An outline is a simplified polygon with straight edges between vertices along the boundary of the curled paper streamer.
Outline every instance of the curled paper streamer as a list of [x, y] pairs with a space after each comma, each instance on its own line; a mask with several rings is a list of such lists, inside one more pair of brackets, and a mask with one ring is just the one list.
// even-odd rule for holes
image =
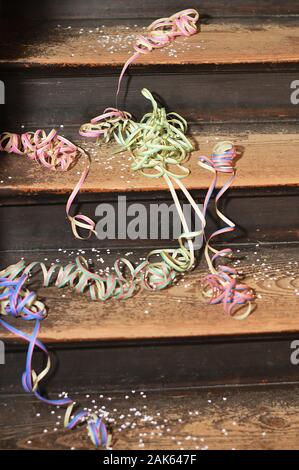
[[[34, 325], [31, 335], [23, 331], [14, 327], [8, 322], [0, 318], [0, 324], [8, 331], [27, 342], [28, 346], [25, 371], [22, 376], [22, 384], [25, 391], [32, 394], [41, 401], [49, 405], [63, 407], [67, 407], [65, 415], [64, 426], [68, 429], [72, 429], [80, 423], [87, 422], [87, 427], [89, 435], [94, 445], [98, 446], [102, 445], [105, 446], [109, 445], [111, 436], [108, 436], [107, 428], [101, 418], [95, 414], [84, 411], [77, 412], [72, 416], [73, 409], [76, 403], [71, 399], [67, 397], [57, 400], [45, 398], [39, 391], [39, 384], [48, 373], [51, 367], [51, 362], [49, 354], [46, 347], [38, 338], [42, 320], [46, 317], [46, 310], [42, 302], [37, 299], [36, 294], [26, 289], [25, 284], [27, 280], [27, 275], [23, 274], [18, 277], [20, 270], [20, 264], [17, 268], [9, 267], [5, 272], [0, 272], [0, 296], [1, 314], [5, 316], [19, 317], [26, 321], [32, 321]], [[45, 354], [47, 361], [45, 368], [38, 374], [33, 368], [32, 362], [34, 352], [37, 348]]]
[[65, 415], [64, 425], [66, 429], [70, 430], [74, 429], [77, 425], [87, 421], [87, 428], [88, 434], [93, 444], [97, 447], [101, 446], [108, 447], [110, 446], [111, 436], [108, 432], [106, 427], [101, 417], [100, 417], [95, 413], [90, 413], [86, 411], [81, 411], [77, 412], [74, 416], [71, 416], [73, 408], [75, 405], [74, 401], [73, 403], [69, 405]]
[[[74, 201], [77, 195], [80, 191], [88, 175], [89, 171], [89, 165], [86, 166], [79, 180], [68, 199], [66, 206], [66, 214], [71, 224], [72, 231], [74, 235], [77, 239], [85, 240], [89, 238], [93, 233], [96, 234], [95, 227], [95, 222], [89, 217], [82, 214], [77, 214], [73, 216], [70, 215], [71, 208]], [[78, 229], [82, 229], [87, 230], [87, 236], [83, 237], [79, 234]], [[86, 155], [84, 150], [77, 148], [81, 151]]]
[[[115, 110], [111, 113], [104, 112], [104, 114], [94, 119], [89, 123], [82, 125], [80, 129], [80, 135], [87, 137], [93, 137], [98, 138], [99, 143], [103, 142], [107, 143], [113, 140], [120, 146], [120, 150], [128, 150], [133, 159], [131, 166], [132, 171], [140, 171], [145, 176], [153, 178], [157, 178], [167, 174], [179, 178], [184, 178], [189, 174], [189, 170], [183, 166], [184, 161], [187, 159], [193, 149], [193, 145], [186, 136], [187, 126], [186, 120], [176, 113], [167, 113], [165, 108], [160, 108], [149, 90], [143, 88], [142, 95], [151, 102], [153, 110], [143, 116], [139, 122], [133, 120], [130, 114]], [[173, 172], [169, 167], [174, 167], [179, 171]]]
[[[87, 159], [89, 158], [85, 151], [62, 136], [58, 135], [57, 131], [53, 128], [47, 135], [46, 131], [40, 129], [35, 132], [27, 132], [20, 135], [15, 133], [5, 132], [0, 136], [0, 151], [25, 156], [32, 160], [37, 162], [48, 169], [54, 170], [67, 171], [77, 160], [81, 155]], [[73, 216], [70, 215], [72, 203], [83, 185], [89, 171], [89, 163], [85, 163], [85, 168], [78, 182], [70, 196], [67, 203], [66, 210], [67, 217], [70, 221], [73, 233], [76, 238], [83, 239], [89, 238], [95, 231], [95, 223], [88, 217], [80, 214]], [[78, 228], [85, 229], [89, 232], [86, 237], [81, 237], [78, 232]]]
[[[235, 319], [246, 319], [250, 314], [253, 307], [252, 303], [255, 298], [254, 291], [248, 286], [238, 281], [240, 277], [236, 269], [221, 265], [215, 268], [215, 262], [223, 257], [230, 257], [232, 253], [231, 249], [227, 248], [220, 250], [216, 250], [210, 246], [210, 241], [219, 235], [235, 230], [235, 224], [230, 220], [219, 210], [218, 205], [219, 200], [232, 184], [236, 174], [235, 161], [237, 155], [235, 147], [230, 141], [219, 142], [214, 148], [210, 159], [203, 156], [199, 158], [199, 165], [213, 173], [214, 177], [207, 193], [204, 204], [203, 213], [205, 217], [211, 196], [216, 187], [219, 173], [227, 174], [228, 178], [224, 185], [218, 192], [215, 198], [215, 204], [216, 214], [227, 226], [214, 232], [209, 238], [206, 243], [205, 250], [205, 256], [211, 273], [204, 278], [203, 283], [203, 295], [210, 299], [211, 304], [223, 303], [225, 312], [234, 316]], [[240, 305], [245, 305], [247, 309], [242, 313], [237, 315], [235, 312], [240, 309]], [[211, 259], [209, 252], [213, 253]]]
[[[8, 277], [13, 280], [23, 276], [28, 276], [29, 274], [35, 278], [39, 275], [42, 287], [54, 286], [58, 288], [68, 287], [80, 294], [87, 293], [92, 301], [98, 300], [105, 301], [111, 298], [122, 300], [131, 297], [140, 287], [146, 289], [153, 290], [166, 288], [173, 280], [175, 276], [175, 272], [166, 264], [162, 262], [154, 262], [144, 261], [135, 268], [129, 260], [125, 258], [117, 259], [114, 264], [114, 273], [103, 275], [96, 274], [89, 269], [88, 263], [85, 258], [78, 256], [74, 263], [70, 263], [65, 266], [53, 263], [48, 269], [45, 264], [40, 262], [32, 262], [27, 267], [23, 259], [14, 265], [10, 266], [0, 273], [1, 277]], [[1, 303], [2, 308], [1, 312], [5, 314], [5, 310], [6, 304]]]
[[78, 156], [78, 151], [76, 146], [68, 140], [58, 134], [56, 130], [52, 129], [48, 134], [43, 130], [40, 129], [35, 132], [27, 132], [21, 135], [15, 134], [16, 133], [4, 132], [0, 137], [0, 150], [9, 153], [14, 153], [20, 155], [25, 155], [31, 160], [35, 160], [47, 168], [54, 170], [58, 169], [62, 171], [67, 171]]
[[92, 119], [90, 123], [85, 124], [80, 128], [79, 133], [82, 136], [90, 138], [101, 138], [103, 142], [108, 143], [112, 138], [114, 132], [118, 130], [119, 126], [124, 126], [124, 123], [130, 124], [132, 116], [129, 113], [112, 108], [107, 108], [102, 115], [96, 117]]
[[196, 23], [198, 22], [199, 16], [198, 12], [193, 9], [186, 9], [175, 14], [167, 18], [163, 18], [156, 20], [149, 26], [146, 34], [137, 37], [134, 47], [135, 52], [127, 61], [124, 65], [119, 78], [117, 91], [116, 95], [118, 96], [120, 89], [122, 80], [128, 67], [142, 54], [146, 54], [152, 51], [152, 50], [164, 47], [173, 41], [177, 36], [190, 36], [197, 33], [197, 28]]

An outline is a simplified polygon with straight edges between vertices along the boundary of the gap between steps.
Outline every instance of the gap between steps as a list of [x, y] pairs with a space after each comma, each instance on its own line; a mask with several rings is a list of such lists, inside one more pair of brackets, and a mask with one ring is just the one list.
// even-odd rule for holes
[[[136, 392], [142, 391], [152, 393], [172, 393], [184, 392], [219, 391], [230, 391], [249, 390], [256, 391], [268, 389], [275, 389], [277, 390], [292, 387], [296, 388], [299, 387], [299, 381], [283, 381], [281, 382], [257, 383], [239, 384], [221, 384], [209, 385], [169, 387], [158, 388], [144, 387], [139, 389], [135, 387]], [[72, 392], [73, 396], [88, 392], [89, 393], [98, 393], [102, 391], [106, 395], [110, 393], [113, 394], [121, 394], [130, 392], [131, 388], [104, 389], [98, 388], [88, 388]], [[24, 393], [13, 393], [9, 394], [0, 392], [0, 399], [19, 397], [28, 397], [28, 394]], [[51, 390], [51, 394], [60, 393], [60, 390], [54, 390]]]
[[[213, 245], [215, 248], [229, 245], [229, 246], [234, 248], [243, 247], [254, 248], [257, 244], [262, 247], [271, 247], [275, 248], [277, 246], [287, 247], [291, 246], [294, 247], [299, 246], [299, 241], [283, 241], [271, 242], [256, 241], [252, 242], [234, 243], [229, 242], [223, 243], [216, 243]], [[57, 253], [57, 249], [52, 248], [46, 249], [37, 249], [20, 250], [16, 249], [12, 250], [0, 250], [0, 256], [7, 253], [41, 253], [50, 252]], [[119, 251], [120, 249], [128, 251], [136, 250], [141, 251], [146, 251], [152, 248], [156, 248], [156, 246], [147, 246], [143, 248], [139, 246], [131, 246], [128, 248], [124, 248], [123, 246], [115, 247], [111, 248], [110, 251]], [[74, 247], [72, 248], [62, 248], [65, 252], [77, 251], [82, 248]], [[85, 248], [83, 246], [83, 250], [92, 252], [92, 248]], [[103, 249], [107, 249], [105, 246]]]

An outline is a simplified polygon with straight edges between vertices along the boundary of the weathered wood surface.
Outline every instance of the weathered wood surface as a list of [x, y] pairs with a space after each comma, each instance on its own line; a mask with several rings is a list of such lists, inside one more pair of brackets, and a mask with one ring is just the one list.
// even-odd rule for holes
[[[21, 28], [14, 29], [11, 25], [9, 34], [2, 33], [3, 37], [0, 48], [0, 64], [17, 65], [26, 67], [36, 65], [49, 67], [84, 66], [89, 68], [100, 67], [119, 66], [123, 64], [133, 52], [133, 48], [137, 35], [145, 31], [139, 26], [130, 26], [104, 27], [96, 23], [92, 26], [82, 28], [80, 24], [76, 23], [70, 25], [66, 23], [59, 25], [49, 22], [38, 26], [26, 32]], [[292, 25], [276, 24], [268, 23], [251, 26], [236, 23], [224, 24], [201, 25], [199, 33], [187, 38], [179, 38], [168, 46], [148, 54], [143, 54], [136, 60], [136, 64], [145, 66], [172, 65], [249, 64], [282, 63], [297, 63], [299, 59], [299, 27]]]
[[[76, 401], [87, 407], [97, 406], [99, 410], [103, 405], [107, 414], [106, 421], [111, 420], [114, 450], [138, 449], [155, 450], [171, 449], [186, 450], [215, 450], [255, 450], [294, 450], [299, 448], [299, 413], [298, 386], [251, 389], [193, 390], [145, 392], [142, 396], [138, 390], [136, 392], [104, 393], [102, 398], [96, 393], [89, 392], [76, 396]], [[0, 420], [1, 426], [0, 449], [13, 449], [94, 449], [88, 439], [85, 427], [71, 431], [63, 431], [63, 410], [54, 410], [54, 414], [49, 414], [51, 409], [28, 396], [2, 395], [0, 403]]]
[[[246, 275], [246, 280], [257, 292], [256, 309], [246, 321], [239, 321], [223, 315], [223, 306], [210, 306], [202, 299], [200, 282], [207, 270], [204, 262], [192, 273], [186, 276], [173, 287], [158, 293], [139, 292], [132, 298], [125, 301], [89, 302], [85, 296], [76, 295], [66, 290], [59, 290], [54, 287], [39, 290], [39, 295], [45, 299], [49, 314], [43, 325], [40, 337], [43, 341], [51, 342], [138, 339], [143, 338], [202, 337], [276, 333], [293, 333], [299, 331], [298, 314], [299, 299], [298, 294], [299, 285], [298, 264], [298, 244], [288, 247], [279, 246], [275, 248], [261, 245], [247, 250], [243, 247], [240, 253], [236, 252], [236, 256], [241, 258], [233, 263]], [[27, 261], [46, 258], [47, 264], [58, 259], [66, 261], [74, 258], [76, 252], [57, 252], [37, 253], [2, 254], [1, 266], [16, 260], [25, 255]], [[83, 253], [88, 258], [97, 259], [99, 268], [112, 264], [117, 255], [116, 253], [107, 254], [106, 250], [98, 253], [96, 251]], [[13, 338], [9, 334], [1, 332], [1, 338]], [[135, 257], [139, 260], [140, 254], [135, 253]], [[25, 329], [29, 325], [22, 325]], [[100, 262], [101, 257], [105, 263]]]
[[[198, 164], [198, 157], [202, 155], [209, 156], [215, 144], [222, 140], [232, 140], [240, 150], [241, 155], [237, 163], [237, 177], [232, 187], [238, 188], [281, 187], [298, 186], [298, 164], [297, 151], [299, 143], [299, 134], [241, 134], [237, 131], [230, 135], [195, 135], [191, 137], [197, 149], [191, 156], [186, 165], [191, 171], [190, 175], [184, 179], [187, 189], [207, 189], [211, 181], [211, 173], [201, 168]], [[119, 148], [114, 145], [104, 145], [100, 147], [92, 140], [81, 145], [90, 153], [92, 163], [89, 175], [82, 188], [82, 192], [91, 193], [117, 193], [135, 191], [167, 190], [167, 184], [163, 178], [146, 178], [138, 172], [130, 171], [130, 157], [128, 153], [122, 153], [112, 154]], [[70, 171], [62, 173], [58, 171], [50, 171], [27, 159], [19, 156], [2, 154], [0, 160], [0, 196], [9, 195], [52, 193], [68, 193], [72, 191], [79, 178], [78, 172], [82, 171], [86, 162], [83, 157]], [[225, 178], [220, 176], [219, 183], [224, 182]]]

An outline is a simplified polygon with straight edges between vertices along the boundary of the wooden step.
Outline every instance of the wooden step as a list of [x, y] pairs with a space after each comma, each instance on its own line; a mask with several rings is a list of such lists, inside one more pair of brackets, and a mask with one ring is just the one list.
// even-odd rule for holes
[[[287, 128], [281, 128], [281, 133], [274, 134], [262, 133], [238, 132], [237, 125], [233, 131], [224, 130], [223, 134], [210, 135], [205, 133], [195, 134], [191, 136], [197, 150], [193, 152], [186, 165], [190, 170], [190, 175], [183, 180], [189, 190], [207, 190], [211, 181], [211, 176], [209, 172], [203, 170], [198, 164], [198, 158], [202, 155], [210, 156], [213, 148], [219, 141], [230, 139], [240, 148], [242, 155], [237, 164], [237, 177], [232, 187], [245, 189], [298, 187], [297, 167], [298, 167], [297, 151], [299, 143], [299, 136], [295, 133], [285, 133]], [[118, 146], [111, 144], [99, 146], [93, 138], [88, 141], [76, 138], [76, 142], [90, 153], [92, 163], [89, 175], [82, 189], [82, 193], [119, 193], [132, 192], [167, 191], [167, 186], [163, 178], [146, 178], [138, 172], [133, 172], [130, 168], [130, 155], [126, 152], [112, 154], [119, 150]], [[71, 192], [78, 180], [78, 172], [82, 171], [86, 163], [83, 158], [72, 169], [65, 173], [49, 171], [23, 157], [2, 154], [0, 160], [0, 198], [19, 195], [67, 194]], [[219, 183], [224, 182], [226, 177], [221, 177]], [[67, 136], [66, 131], [62, 130], [63, 135]]]
[[[240, 247], [236, 255], [241, 261], [235, 260], [235, 266], [239, 267], [247, 276], [248, 282], [258, 292], [257, 309], [248, 320], [242, 322], [223, 316], [223, 306], [209, 306], [200, 295], [201, 288], [200, 281], [207, 270], [206, 263], [202, 260], [198, 268], [172, 288], [156, 293], [141, 292], [127, 301], [89, 302], [85, 296], [80, 296], [70, 292], [54, 288], [42, 289], [40, 295], [46, 298], [49, 309], [49, 316], [45, 321], [40, 337], [47, 342], [89, 341], [104, 340], [128, 340], [150, 338], [206, 337], [278, 333], [299, 333], [299, 326], [296, 312], [299, 304], [298, 292], [299, 287], [298, 254], [298, 244], [293, 244], [274, 247], [262, 244], [252, 248]], [[65, 252], [57, 250], [53, 252], [1, 253], [1, 266], [18, 261], [20, 257], [25, 257], [26, 261], [47, 259], [47, 265], [58, 258], [63, 264], [76, 257], [76, 252]], [[120, 254], [114, 251], [110, 254], [97, 248], [92, 251], [86, 251], [85, 257], [94, 259], [103, 257], [105, 262], [96, 264], [100, 268], [112, 264]], [[130, 256], [137, 260], [145, 255], [137, 251]], [[3, 338], [11, 338], [10, 334], [4, 333]], [[81, 318], [85, 309], [86, 314]]]
[[[234, 264], [246, 275], [246, 281], [257, 290], [256, 309], [246, 321], [238, 321], [224, 315], [222, 307], [207, 305], [201, 295], [200, 281], [208, 269], [203, 261], [197, 269], [170, 289], [156, 293], [140, 292], [134, 297], [126, 301], [91, 302], [84, 296], [75, 295], [67, 290], [52, 288], [37, 290], [48, 307], [48, 316], [43, 322], [40, 339], [48, 345], [53, 361], [52, 369], [44, 384], [47, 391], [63, 390], [78, 391], [85, 387], [97, 390], [119, 388], [175, 388], [213, 385], [294, 382], [299, 380], [299, 368], [291, 362], [292, 342], [298, 339], [298, 244], [271, 246], [262, 244], [247, 249], [243, 246], [235, 247], [235, 255], [241, 259]], [[6, 343], [6, 367], [1, 377], [0, 392], [21, 393], [20, 377], [24, 369], [26, 346], [2, 330], [0, 338]], [[23, 257], [28, 261], [38, 260], [67, 262], [75, 257], [76, 253], [57, 251], [49, 252], [1, 253], [1, 266], [5, 266]], [[121, 253], [95, 249], [91, 251], [78, 251], [101, 267], [111, 265]], [[36, 370], [43, 369], [44, 357], [37, 351], [34, 358]], [[12, 323], [27, 330], [31, 327], [17, 320]], [[132, 260], [141, 258], [140, 251], [127, 256]]]
[[[129, 70], [124, 80], [122, 92], [118, 104], [138, 117], [149, 108], [139, 93], [142, 88], [147, 87], [161, 97], [168, 107], [179, 112], [190, 121], [215, 122], [298, 120], [299, 107], [292, 103], [291, 96], [295, 91], [290, 85], [298, 79], [298, 47], [299, 29], [297, 21], [284, 20], [277, 24], [271, 22], [263, 24], [229, 23], [217, 23], [201, 26], [201, 31], [190, 38], [180, 38], [167, 47], [142, 56]], [[6, 99], [1, 119], [1, 127], [17, 128], [21, 125], [42, 127], [64, 125], [79, 125], [97, 115], [105, 108], [115, 104], [115, 93], [119, 72], [133, 49], [134, 37], [143, 30], [139, 27], [118, 25], [104, 28], [97, 22], [86, 22], [62, 22], [58, 28], [57, 22], [40, 23], [38, 29], [28, 27], [26, 32], [14, 25], [2, 26], [1, 77], [5, 85]], [[129, 93], [125, 92], [129, 83]]]
[[[113, 428], [113, 450], [250, 450], [293, 450], [299, 447], [298, 431], [298, 386], [291, 387], [261, 387], [257, 388], [211, 390], [151, 391], [122, 392], [114, 391], [102, 394], [102, 398], [96, 393], [86, 389], [84, 393], [76, 395], [76, 400], [89, 408], [93, 399], [99, 408], [104, 407]], [[73, 448], [80, 450], [92, 449], [90, 442], [86, 437], [86, 431], [84, 427], [71, 432], [64, 430], [60, 419], [61, 411], [57, 410], [51, 415], [50, 409], [28, 396], [1, 395], [0, 403], [2, 430], [0, 440], [0, 449], [27, 450], [69, 450]], [[102, 453], [96, 455], [97, 462], [101, 462]]]
[[[199, 25], [199, 32], [191, 37], [180, 37], [164, 48], [156, 50], [148, 54], [141, 54], [135, 63], [140, 66], [199, 65], [244, 64], [261, 64], [298, 63], [299, 59], [298, 47], [299, 33], [298, 22], [285, 20], [278, 24], [269, 21], [258, 23], [255, 27], [251, 24], [233, 22], [229, 23], [216, 23]], [[5, 37], [0, 50], [1, 54], [0, 65], [10, 67], [17, 65], [18, 69], [33, 66], [55, 67], [64, 69], [68, 66], [91, 69], [96, 68], [121, 67], [132, 53], [136, 37], [145, 33], [146, 26], [128, 26], [120, 24], [111, 26], [100, 25], [96, 22], [88, 22], [86, 26], [81, 26], [79, 21], [57, 24], [53, 21], [43, 23], [40, 27], [44, 32], [37, 43], [34, 33], [28, 39], [25, 35], [25, 43], [18, 43], [24, 36], [24, 32], [14, 28], [9, 37]]]

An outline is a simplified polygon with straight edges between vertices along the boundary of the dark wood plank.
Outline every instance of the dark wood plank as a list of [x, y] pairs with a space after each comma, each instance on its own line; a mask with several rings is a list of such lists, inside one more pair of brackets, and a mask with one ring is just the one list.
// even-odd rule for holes
[[[37, 249], [54, 250], [59, 246], [65, 249], [90, 249], [99, 245], [102, 249], [113, 248], [146, 248], [150, 251], [153, 247], [170, 246], [176, 246], [177, 242], [173, 238], [173, 225], [171, 216], [169, 223], [169, 237], [153, 240], [150, 235], [150, 227], [148, 223], [146, 236], [131, 239], [126, 232], [124, 240], [117, 233], [114, 239], [99, 239], [92, 237], [82, 245], [81, 241], [74, 238], [65, 215], [65, 207], [66, 199], [55, 202], [44, 197], [27, 199], [22, 196], [17, 199], [5, 201], [5, 205], [0, 206], [0, 219], [5, 229], [1, 234], [0, 242], [1, 250], [33, 250]], [[226, 243], [257, 243], [294, 242], [298, 241], [298, 194], [290, 194], [286, 193], [276, 194], [272, 192], [252, 195], [233, 194], [225, 199], [223, 208], [226, 215], [237, 223], [236, 231], [224, 235], [221, 240]], [[147, 193], [147, 198], [137, 193], [126, 193], [127, 209], [131, 204], [140, 203], [149, 211], [151, 203], [172, 205], [173, 201], [165, 197], [165, 193]], [[93, 202], [80, 198], [80, 205], [74, 205], [74, 211], [86, 214], [93, 218], [96, 222], [100, 219], [94, 215], [98, 204], [109, 203], [117, 214], [117, 198], [94, 198]], [[218, 229], [220, 225], [212, 206], [207, 215], [207, 229], [209, 233]], [[202, 194], [193, 193], [193, 197], [200, 203], [204, 200]], [[56, 223], [49, 223], [49, 214]], [[127, 216], [126, 224], [133, 218]], [[287, 214], [282, 219], [281, 214]]]
[[[257, 292], [256, 311], [245, 321], [237, 321], [232, 318], [224, 317], [222, 306], [210, 306], [202, 299], [200, 282], [207, 269], [203, 260], [196, 270], [186, 276], [170, 289], [153, 293], [142, 291], [126, 301], [89, 302], [85, 295], [76, 295], [66, 290], [59, 290], [54, 287], [39, 290], [40, 295], [45, 298], [50, 314], [45, 321], [40, 337], [45, 341], [52, 342], [111, 340], [132, 340], [144, 338], [201, 337], [280, 333], [298, 333], [297, 310], [298, 312], [298, 244], [288, 246], [268, 247], [262, 244], [247, 250], [243, 247], [240, 254], [236, 251], [236, 256], [243, 256], [240, 260], [236, 259], [234, 263], [246, 276], [246, 280]], [[64, 260], [74, 259], [76, 252], [55, 251], [46, 253], [20, 253], [2, 254], [1, 266], [7, 265], [12, 261], [16, 262], [21, 256], [25, 256], [27, 260], [47, 258], [47, 263], [57, 259]], [[109, 254], [95, 249], [84, 254], [89, 258], [103, 258], [104, 263], [97, 262], [100, 268], [108, 264], [112, 264], [118, 253]], [[3, 333], [3, 338], [12, 338], [10, 334]], [[140, 253], [136, 252], [135, 257], [140, 258]], [[81, 312], [86, 312], [83, 318]]]
[[[215, 66], [213, 70], [198, 69], [202, 66], [177, 66], [173, 68], [166, 65], [163, 70], [154, 66], [151, 71], [143, 67], [132, 68], [124, 81], [124, 85], [118, 106], [131, 112], [138, 118], [150, 109], [147, 102], [141, 95], [141, 89], [145, 87], [151, 90], [170, 109], [180, 113], [190, 122], [234, 123], [258, 121], [262, 122], [296, 122], [299, 118], [299, 106], [291, 103], [291, 95], [295, 90], [291, 89], [291, 84], [298, 79], [298, 64], [284, 64], [278, 71], [270, 64], [262, 64], [258, 67], [249, 64], [245, 66]], [[30, 68], [19, 73], [2, 71], [1, 79], [5, 82], [6, 103], [2, 108], [0, 119], [0, 130], [18, 130], [22, 125], [27, 129], [65, 126], [69, 125], [78, 127], [92, 118], [102, 113], [107, 106], [115, 106], [115, 94], [119, 69], [103, 73], [97, 69], [80, 70], [70, 68], [55, 70], [50, 68], [43, 71], [38, 67], [34, 72]]]
[[[198, 337], [122, 340], [77, 341], [46, 344], [51, 354], [52, 368], [42, 385], [42, 389], [51, 394], [59, 390], [67, 390], [71, 392], [77, 392], [84, 389], [101, 390], [146, 388], [150, 389], [219, 386], [227, 385], [270, 384], [299, 382], [299, 367], [291, 363], [291, 354], [295, 351], [291, 347], [293, 341], [298, 341], [298, 333], [266, 334]], [[5, 364], [2, 369], [0, 387], [0, 393], [23, 393], [21, 378], [26, 360], [26, 345], [14, 344], [6, 339]], [[44, 369], [44, 356], [35, 351], [34, 360], [34, 368], [39, 371]], [[89, 312], [83, 309], [84, 314]]]
[[[122, 0], [113, 0], [112, 2], [107, 0], [87, 0], [83, 2], [80, 0], [45, 0], [41, 3], [34, 0], [27, 0], [26, 7], [21, 3], [16, 7], [8, 2], [1, 2], [0, 12], [1, 16], [7, 16], [46, 19], [50, 17], [59, 19], [88, 18], [109, 18], [123, 18], [127, 19], [136, 18], [152, 18], [168, 16], [187, 7], [186, 3], [181, 0], [169, 0], [162, 2], [158, 0], [153, 0], [149, 2], [145, 0], [129, 0], [124, 3]], [[282, 2], [279, 0], [230, 0], [228, 4], [225, 0], [193, 0], [189, 5], [196, 9], [204, 16], [224, 17], [255, 16], [262, 15], [266, 16], [275, 15], [299, 15], [298, 3], [294, 0], [286, 0]]]
[[[55, 250], [59, 247], [66, 249], [90, 249], [94, 247], [109, 248], [128, 248], [147, 247], [176, 246], [177, 242], [173, 238], [173, 226], [171, 216], [169, 223], [169, 238], [153, 240], [150, 235], [150, 224], [148, 223], [146, 236], [142, 238], [132, 239], [126, 234], [125, 240], [119, 237], [117, 231], [115, 239], [107, 238], [99, 240], [94, 236], [84, 242], [75, 239], [65, 214], [66, 197], [48, 197], [44, 196], [25, 198], [22, 193], [18, 198], [7, 197], [0, 206], [0, 220], [5, 229], [1, 234], [0, 241], [1, 250], [33, 250], [38, 249]], [[238, 225], [236, 230], [221, 237], [222, 242], [233, 243], [249, 243], [298, 241], [298, 208], [299, 196], [297, 192], [272, 189], [256, 191], [251, 190], [244, 194], [238, 190], [225, 197], [222, 206], [225, 214]], [[85, 213], [98, 223], [100, 217], [95, 215], [96, 208], [101, 204], [109, 203], [117, 215], [118, 207], [117, 196], [92, 195], [89, 199], [86, 195], [81, 195], [79, 204], [73, 206], [74, 213]], [[131, 204], [139, 203], [143, 205], [149, 213], [152, 204], [174, 204], [168, 193], [124, 193], [128, 209]], [[219, 221], [215, 214], [212, 201], [210, 210], [207, 215], [207, 229], [209, 233], [220, 227]], [[192, 195], [199, 204], [203, 202], [203, 192], [196, 192]], [[126, 216], [126, 224], [134, 217]], [[185, 200], [181, 198], [183, 205]]]
[[[161, 450], [168, 449], [189, 450], [201, 449], [248, 450], [259, 449], [264, 450], [297, 449], [299, 445], [298, 429], [298, 387], [292, 387], [256, 389], [188, 390], [164, 392], [127, 393], [104, 393], [102, 400], [98, 394], [87, 392], [75, 397], [86, 407], [94, 406], [93, 399], [99, 408], [105, 405], [113, 430], [113, 449], [130, 450], [134, 449]], [[0, 404], [1, 414], [1, 431], [0, 445], [1, 449], [92, 449], [92, 444], [87, 440], [85, 427], [71, 432], [63, 430], [61, 422], [62, 410], [56, 410], [51, 416], [50, 409], [35, 401], [31, 397], [2, 395]]]

